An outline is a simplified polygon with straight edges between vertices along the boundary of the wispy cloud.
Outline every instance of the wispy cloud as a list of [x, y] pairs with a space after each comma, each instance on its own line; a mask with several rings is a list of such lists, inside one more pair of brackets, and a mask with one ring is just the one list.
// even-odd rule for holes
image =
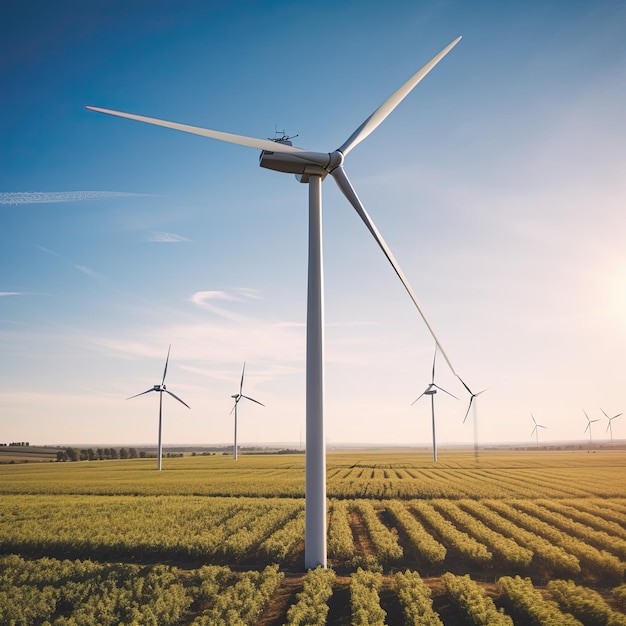
[[94, 270], [88, 267], [81, 265], [75, 265], [75, 268], [86, 275], [92, 278], [99, 280], [103, 280], [105, 277]]
[[0, 292], [0, 297], [11, 297], [18, 296], [33, 295], [46, 296], [50, 296], [51, 294], [40, 292], [34, 292], [14, 291], [8, 291], [4, 292]]
[[151, 242], [162, 243], [170, 243], [189, 242], [190, 240], [184, 236], [172, 233], [153, 231], [147, 239], [147, 241]]
[[224, 291], [214, 290], [206, 290], [204, 291], [199, 291], [193, 294], [190, 299], [194, 303], [202, 306], [210, 300], [220, 300], [237, 301], [241, 300], [234, 295]]
[[62, 191], [58, 192], [0, 192], [0, 204], [7, 205], [18, 205], [48, 203], [59, 203], [90, 200], [100, 200], [114, 198], [137, 197], [147, 195], [137, 193], [105, 191]]
[[51, 255], [56, 256], [60, 256], [58, 253], [43, 246], [37, 244], [33, 244], [35, 247], [44, 252]]

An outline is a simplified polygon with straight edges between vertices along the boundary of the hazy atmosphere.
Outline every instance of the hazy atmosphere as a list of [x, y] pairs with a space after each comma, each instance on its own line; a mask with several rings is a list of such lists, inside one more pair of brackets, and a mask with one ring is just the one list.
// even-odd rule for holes
[[[411, 283], [454, 368], [479, 397], [479, 437], [482, 442], [534, 442], [532, 415], [544, 426], [539, 441], [589, 440], [584, 411], [591, 417], [593, 442], [608, 441], [606, 416], [625, 411], [624, 358], [626, 351], [626, 123], [626, 5], [621, 1], [437, 2], [341, 2], [330, 6], [293, 2], [7, 2], [0, 25], [0, 214], [0, 442], [63, 443], [156, 443], [158, 394], [125, 400], [161, 382], [169, 344], [171, 353], [166, 383], [192, 410], [165, 396], [163, 443], [218, 444], [232, 440], [232, 402], [246, 361], [245, 393], [266, 405], [239, 404], [239, 443], [297, 442], [304, 437], [304, 399], [307, 244], [307, 188], [292, 176], [260, 169], [259, 151], [85, 110], [87, 104], [260, 138], [288, 133], [297, 147], [334, 151], [396, 88], [457, 36], [464, 38], [370, 137], [346, 157], [345, 169], [364, 204]], [[430, 404], [426, 397], [411, 406], [430, 381], [434, 343], [406, 292], [364, 225], [329, 177], [323, 184], [326, 346], [326, 426], [328, 443], [429, 443]], [[462, 424], [469, 397], [442, 359], [438, 360], [436, 382], [460, 399], [436, 396], [439, 444], [473, 442], [471, 418]], [[613, 422], [613, 437], [626, 439], [626, 415]]]

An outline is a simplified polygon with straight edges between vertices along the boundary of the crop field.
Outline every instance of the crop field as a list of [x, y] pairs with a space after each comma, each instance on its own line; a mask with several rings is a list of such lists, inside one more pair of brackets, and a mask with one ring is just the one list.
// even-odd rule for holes
[[604, 449], [555, 451], [482, 451], [478, 458], [468, 451], [442, 451], [436, 464], [427, 452], [331, 452], [327, 460], [329, 570], [304, 571], [304, 455], [244, 455], [236, 462], [229, 456], [188, 456], [164, 459], [163, 472], [157, 472], [155, 459], [114, 460], [0, 465], [0, 624], [90, 625], [95, 624], [257, 624], [271, 626], [290, 624], [604, 625], [626, 625], [626, 450]]

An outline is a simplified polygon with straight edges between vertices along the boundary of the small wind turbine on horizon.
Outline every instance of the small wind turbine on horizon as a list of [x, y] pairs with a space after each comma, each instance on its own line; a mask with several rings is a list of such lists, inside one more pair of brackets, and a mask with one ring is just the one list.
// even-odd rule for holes
[[601, 410], [603, 413], [607, 418], [608, 422], [607, 428], [604, 432], [610, 432], [610, 441], [613, 442], [612, 425], [612, 421], [618, 417], [622, 416], [623, 414], [624, 413], [620, 413], [611, 417], [602, 409]]
[[[90, 110], [173, 129], [261, 150], [259, 166], [279, 172], [295, 174], [298, 181], [308, 185], [309, 215], [307, 310], [306, 335], [306, 382], [305, 533], [305, 568], [327, 567], [326, 523], [327, 519], [326, 482], [326, 457], [324, 415], [324, 329], [322, 239], [322, 181], [330, 174], [347, 200], [353, 207], [388, 260], [410, 297], [453, 374], [458, 376], [427, 319], [408, 281], [389, 248], [363, 206], [343, 167], [345, 156], [379, 127], [382, 123], [422, 80], [461, 41], [459, 36], [449, 44], [412, 76], [360, 125], [340, 147], [330, 152], [316, 152], [293, 146], [288, 137], [281, 137], [275, 140], [261, 139], [208, 129], [107, 109], [88, 106]], [[333, 101], [324, 104], [324, 115], [332, 114]], [[394, 156], [377, 155], [379, 163]]]
[[415, 400], [411, 404], [412, 407], [423, 395], [429, 395], [431, 399], [432, 432], [433, 448], [433, 461], [437, 463], [436, 429], [435, 424], [435, 410], [434, 397], [438, 390], [443, 392], [458, 400], [458, 398], [451, 393], [441, 387], [434, 382], [435, 374], [435, 368], [437, 351], [437, 347], [436, 345], [433, 360], [431, 381], [423, 393]]
[[474, 447], [474, 455], [477, 460], [478, 456], [478, 432], [477, 409], [477, 403], [476, 398], [489, 389], [484, 389], [478, 392], [474, 393], [463, 380], [460, 376], [456, 375], [466, 390], [470, 394], [470, 398], [467, 410], [463, 419], [463, 424], [465, 423], [469, 414], [471, 409], [473, 408], [473, 425]]
[[587, 425], [584, 431], [585, 432], [589, 431], [589, 435], [590, 445], [592, 442], [592, 433], [591, 424], [599, 421], [601, 420], [597, 419], [591, 420], [587, 414], [583, 409], [583, 413], [584, 413], [587, 420]]
[[171, 347], [170, 344], [168, 351], [164, 370], [161, 384], [154, 385], [152, 388], [138, 394], [132, 396], [126, 399], [131, 399], [152, 392], [159, 392], [159, 411], [158, 434], [158, 457], [157, 468], [160, 472], [162, 468], [162, 401], [164, 392], [170, 395], [189, 409], [190, 408], [182, 399], [166, 388], [165, 381], [168, 365]]
[[534, 433], [536, 437], [536, 442], [537, 448], [539, 444], [538, 439], [538, 434], [539, 430], [537, 429], [541, 428], [545, 429], [548, 428], [544, 426], [536, 422], [536, 421], [533, 414], [531, 412], [531, 417], [533, 421], [534, 425], [534, 427], [531, 433], [531, 438]]
[[243, 386], [245, 370], [245, 363], [244, 361], [240, 383], [239, 392], [240, 393], [231, 395], [234, 400], [234, 405], [230, 412], [231, 415], [234, 411], [234, 446], [233, 457], [235, 461], [238, 459], [238, 452], [237, 427], [238, 423], [237, 408], [239, 402], [243, 397], [262, 406], [266, 406], [258, 401], [250, 397], [243, 394]]

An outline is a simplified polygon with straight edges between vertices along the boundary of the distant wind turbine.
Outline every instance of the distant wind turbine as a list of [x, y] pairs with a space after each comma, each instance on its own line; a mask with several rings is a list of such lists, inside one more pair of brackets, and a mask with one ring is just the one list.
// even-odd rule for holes
[[470, 398], [467, 410], [463, 420], [463, 424], [466, 421], [470, 411], [473, 407], [473, 420], [474, 442], [474, 455], [476, 459], [478, 456], [478, 432], [477, 409], [477, 403], [476, 398], [487, 390], [487, 388], [475, 393], [471, 391], [471, 390], [461, 377], [456, 374], [465, 389], [470, 394]]
[[591, 424], [599, 421], [601, 420], [597, 419], [591, 420], [587, 414], [583, 409], [583, 411], [587, 420], [587, 425], [584, 431], [585, 432], [589, 431], [589, 433], [590, 445], [592, 442], [592, 433]]
[[[308, 285], [307, 302], [306, 375], [305, 544], [305, 568], [310, 569], [327, 564], [326, 527], [327, 514], [326, 499], [326, 457], [324, 419], [324, 379], [323, 334], [324, 324], [322, 250], [322, 181], [330, 174], [345, 197], [355, 210], [381, 249], [405, 288], [452, 372], [456, 373], [424, 313], [411, 287], [389, 248], [363, 206], [343, 167], [345, 157], [380, 125], [422, 80], [460, 41], [458, 36], [412, 76], [360, 125], [339, 148], [331, 152], [316, 152], [293, 146], [289, 137], [284, 136], [274, 140], [254, 138], [127, 113], [94, 107], [86, 107], [91, 110], [181, 131], [261, 150], [259, 163], [261, 167], [285, 173], [295, 174], [298, 181], [308, 185], [309, 211]], [[325, 112], [333, 109], [333, 100], [323, 104]], [[379, 163], [394, 156], [375, 155]]]
[[612, 428], [612, 421], [618, 417], [620, 417], [624, 413], [620, 413], [611, 417], [602, 409], [601, 409], [603, 413], [607, 418], [608, 422], [607, 428], [605, 432], [610, 432], [610, 438], [611, 442], [613, 441]]
[[546, 427], [536, 422], [536, 421], [532, 413], [531, 412], [531, 417], [533, 421], [534, 425], [534, 427], [531, 433], [531, 437], [534, 433], [536, 437], [536, 444], [538, 448], [538, 429], [541, 428], [545, 429]]
[[432, 432], [433, 448], [433, 461], [437, 463], [436, 429], [435, 424], [435, 412], [434, 397], [438, 390], [442, 391], [445, 393], [458, 400], [458, 398], [446, 390], [439, 386], [434, 382], [435, 374], [435, 367], [437, 351], [437, 345], [435, 349], [433, 361], [431, 381], [425, 390], [418, 398], [411, 403], [412, 407], [423, 395], [429, 395], [431, 399]]
[[242, 372], [240, 384], [239, 393], [231, 396], [234, 400], [234, 405], [230, 412], [231, 415], [234, 411], [234, 451], [233, 456], [236, 461], [238, 458], [237, 426], [237, 406], [240, 400], [244, 398], [256, 403], [262, 406], [266, 406], [260, 402], [250, 397], [243, 394], [243, 386], [245, 370], [245, 363], [244, 361]]
[[152, 388], [128, 398], [126, 399], [131, 399], [154, 391], [159, 393], [159, 412], [158, 435], [158, 457], [157, 468], [160, 472], [162, 468], [162, 398], [164, 392], [170, 395], [188, 408], [190, 408], [183, 400], [167, 389], [166, 390], [165, 381], [170, 353], [171, 345], [169, 345], [162, 381], [160, 385], [154, 385]]

